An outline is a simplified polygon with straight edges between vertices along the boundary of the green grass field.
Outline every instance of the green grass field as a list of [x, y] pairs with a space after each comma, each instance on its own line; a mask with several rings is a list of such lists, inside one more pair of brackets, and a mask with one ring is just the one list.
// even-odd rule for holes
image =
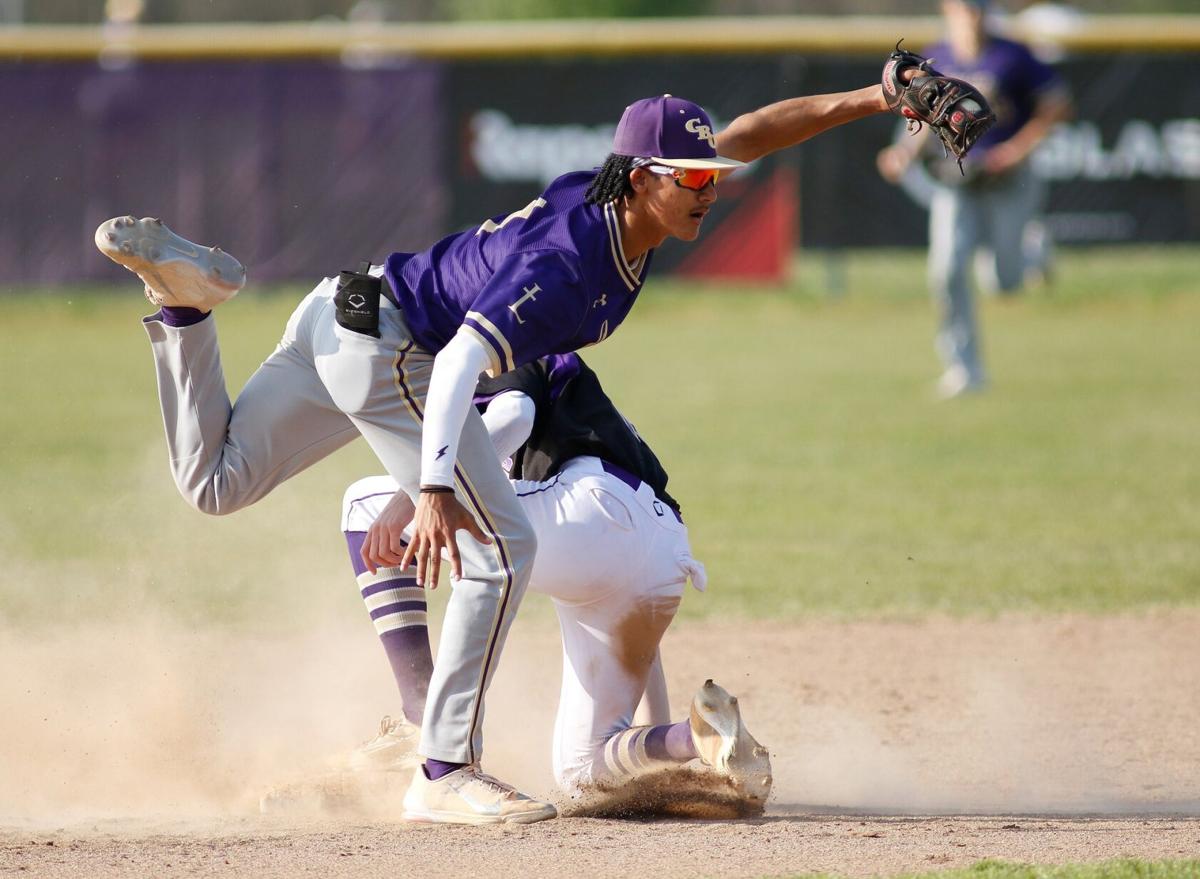
[[[988, 394], [946, 403], [933, 395], [932, 311], [924, 295], [920, 253], [853, 254], [846, 260], [846, 293], [834, 298], [822, 293], [825, 265], [816, 255], [802, 255], [797, 282], [785, 292], [654, 283], [618, 335], [584, 355], [667, 465], [690, 527], [695, 551], [709, 566], [711, 590], [684, 603], [684, 615], [785, 618], [813, 614], [851, 617], [1076, 610], [1090, 613], [1200, 601], [1200, 468], [1195, 451], [1200, 430], [1200, 248], [1067, 252], [1054, 291], [983, 303], [984, 340], [995, 383]], [[0, 296], [0, 486], [0, 615], [29, 623], [111, 614], [146, 605], [189, 619], [236, 623], [258, 618], [285, 598], [298, 614], [358, 613], [337, 527], [341, 491], [352, 479], [379, 469], [361, 441], [292, 481], [256, 507], [221, 520], [200, 516], [180, 501], [169, 478], [148, 347], [138, 319], [147, 310], [132, 282], [119, 291], [58, 290]], [[228, 382], [235, 392], [273, 345], [302, 290], [251, 290], [218, 313]]]

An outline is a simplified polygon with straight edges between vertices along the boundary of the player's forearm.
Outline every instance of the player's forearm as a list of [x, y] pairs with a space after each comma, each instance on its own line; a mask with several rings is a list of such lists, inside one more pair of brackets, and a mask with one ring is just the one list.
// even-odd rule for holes
[[473, 401], [474, 393], [480, 374], [488, 364], [488, 354], [480, 343], [468, 333], [459, 332], [436, 357], [430, 380], [423, 425], [420, 485], [453, 486], [455, 466], [462, 429]]
[[1067, 96], [1056, 95], [1044, 99], [1039, 103], [1032, 117], [1007, 142], [1019, 151], [1022, 157], [1029, 156], [1058, 123], [1069, 119], [1072, 113], [1072, 104]]
[[799, 97], [778, 102], [739, 116], [717, 136], [717, 153], [742, 161], [751, 161], [776, 151], [802, 142], [829, 129], [888, 110], [881, 87], [876, 85], [849, 92]]

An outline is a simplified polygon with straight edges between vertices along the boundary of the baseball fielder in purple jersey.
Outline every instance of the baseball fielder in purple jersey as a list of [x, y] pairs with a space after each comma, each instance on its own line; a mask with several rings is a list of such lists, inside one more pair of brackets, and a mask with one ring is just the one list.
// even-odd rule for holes
[[[154, 356], [172, 471], [182, 495], [201, 511], [222, 515], [252, 503], [284, 481], [362, 434], [414, 508], [385, 506], [366, 534], [362, 554], [368, 564], [405, 566], [415, 558], [417, 584], [435, 584], [444, 552], [453, 584], [424, 714], [420, 752], [427, 760], [412, 782], [419, 810], [444, 822], [535, 821], [555, 817], [554, 807], [525, 796], [481, 771], [483, 698], [528, 579], [537, 539], [500, 465], [472, 399], [480, 371], [506, 372], [538, 358], [604, 341], [629, 313], [648, 272], [655, 248], [670, 236], [691, 242], [698, 236], [721, 173], [845, 123], [888, 110], [880, 85], [849, 92], [788, 99], [740, 116], [718, 135], [702, 107], [666, 94], [629, 105], [618, 126], [611, 155], [599, 170], [565, 175], [522, 209], [445, 238], [421, 253], [392, 253], [383, 266], [324, 280], [296, 308], [279, 344], [231, 405], [226, 392], [211, 307], [235, 294], [245, 280], [241, 264], [221, 252], [195, 246], [152, 219], [117, 218], [100, 225], [95, 240], [102, 252], [140, 275], [158, 312], [144, 320]], [[401, 536], [411, 521], [411, 543]]]
[[[652, 771], [698, 759], [726, 777], [746, 811], [762, 811], [772, 782], [769, 754], [745, 729], [736, 700], [710, 680], [695, 694], [689, 719], [671, 724], [658, 644], [674, 617], [688, 579], [702, 591], [706, 582], [703, 566], [693, 558], [679, 506], [666, 490], [667, 475], [654, 453], [608, 398], [595, 375], [575, 353], [544, 358], [480, 384], [475, 399], [539, 542], [528, 589], [550, 596], [559, 619], [563, 646], [562, 685], [554, 736], [553, 765], [556, 781], [569, 793], [595, 785], [616, 786]], [[368, 530], [398, 487], [389, 476], [361, 479], [346, 490], [342, 522], [360, 591], [389, 659], [402, 698], [404, 720], [384, 719], [379, 736], [354, 752], [349, 763], [356, 768], [411, 769], [416, 725], [421, 724], [426, 684], [432, 672], [424, 593], [411, 572], [395, 567], [370, 570], [360, 553]], [[411, 788], [405, 817], [428, 818]], [[640, 701], [644, 723], [633, 726]]]
[[972, 82], [987, 98], [998, 120], [975, 144], [960, 173], [955, 162], [942, 158], [940, 146], [926, 136], [900, 137], [896, 144], [881, 152], [878, 163], [883, 176], [894, 183], [911, 179], [912, 164], [924, 155], [930, 166], [929, 280], [932, 293], [941, 313], [936, 346], [945, 368], [938, 385], [939, 395], [948, 398], [983, 389], [987, 382], [972, 291], [971, 273], [976, 252], [982, 246], [991, 251], [988, 285], [1005, 293], [1020, 288], [1026, 268], [1025, 231], [1041, 206], [1045, 190], [1029, 166], [1028, 157], [1056, 123], [1070, 115], [1070, 96], [1060, 76], [1021, 44], [990, 32], [986, 20], [988, 0], [944, 0], [942, 5], [948, 38], [923, 51], [943, 74]]

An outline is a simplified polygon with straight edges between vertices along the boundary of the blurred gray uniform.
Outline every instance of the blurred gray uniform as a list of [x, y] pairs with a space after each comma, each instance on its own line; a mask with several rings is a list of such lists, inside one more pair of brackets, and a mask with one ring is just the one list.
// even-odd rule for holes
[[[998, 118], [997, 124], [980, 138], [963, 164], [964, 176], [952, 161], [935, 164], [930, 204], [929, 271], [931, 290], [941, 309], [937, 349], [949, 374], [958, 373], [969, 387], [986, 383], [971, 283], [972, 263], [979, 247], [987, 247], [994, 256], [994, 276], [987, 279], [993, 288], [1007, 292], [1020, 288], [1026, 268], [1024, 238], [1027, 225], [1040, 209], [1044, 192], [1027, 161], [1003, 174], [989, 174], [984, 168], [989, 151], [1012, 137], [1031, 120], [1039, 100], [1051, 91], [1066, 90], [1056, 72], [1019, 43], [991, 35], [980, 55], [972, 61], [959, 61], [948, 42], [932, 46], [924, 53], [944, 75], [968, 80], [987, 96]], [[926, 146], [941, 151], [932, 137]]]
[[[435, 355], [415, 344], [401, 311], [382, 296], [378, 338], [343, 328], [335, 319], [336, 279], [326, 278], [296, 308], [275, 351], [260, 365], [232, 406], [226, 390], [213, 317], [187, 327], [170, 327], [157, 315], [144, 320], [153, 351], [173, 475], [181, 494], [199, 510], [213, 514], [229, 514], [259, 500], [277, 485], [362, 435], [402, 490], [415, 498], [418, 492], [423, 409]], [[456, 495], [494, 542], [485, 546], [459, 531], [463, 573], [449, 600], [423, 728], [421, 753], [439, 760], [475, 763], [482, 748], [483, 696], [527, 581], [535, 549], [534, 534], [496, 458], [480, 414], [471, 410], [462, 431], [455, 474]]]

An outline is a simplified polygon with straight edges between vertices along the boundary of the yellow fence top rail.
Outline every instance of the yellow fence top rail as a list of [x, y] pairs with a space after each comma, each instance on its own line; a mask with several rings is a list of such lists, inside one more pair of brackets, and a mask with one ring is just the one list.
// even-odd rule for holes
[[[400, 56], [439, 59], [504, 58], [772, 52], [878, 54], [889, 49], [902, 36], [914, 49], [939, 36], [941, 23], [937, 17], [819, 16], [761, 16], [676, 19], [526, 21], [475, 23], [427, 23], [366, 25], [332, 22], [267, 24], [143, 25], [137, 27], [38, 25], [0, 26], [0, 58], [7, 60], [86, 60], [112, 53], [150, 59], [206, 59]], [[1138, 51], [1200, 51], [1200, 15], [1124, 16], [1091, 16], [1077, 30], [1053, 40], [1066, 49], [1079, 52]]]

